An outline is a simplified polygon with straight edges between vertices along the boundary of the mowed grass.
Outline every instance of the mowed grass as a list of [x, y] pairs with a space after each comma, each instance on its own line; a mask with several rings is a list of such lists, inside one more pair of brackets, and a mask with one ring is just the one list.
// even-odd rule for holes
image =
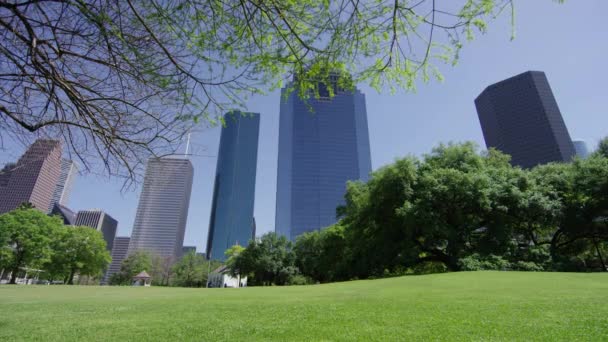
[[83, 341], [119, 340], [128, 341], [235, 341], [268, 340], [286, 341], [301, 340], [383, 341], [450, 340], [530, 340], [597, 341], [608, 340], [608, 274], [489, 272], [464, 272], [306, 286], [229, 289], [208, 289], [52, 286], [0, 286], [0, 341], [32, 340]]

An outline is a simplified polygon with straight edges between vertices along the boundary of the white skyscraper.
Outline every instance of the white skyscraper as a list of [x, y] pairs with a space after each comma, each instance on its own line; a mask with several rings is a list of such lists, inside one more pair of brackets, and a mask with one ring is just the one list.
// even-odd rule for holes
[[145, 250], [163, 257], [178, 257], [181, 253], [187, 219], [193, 176], [193, 167], [190, 161], [186, 159], [160, 158], [151, 158], [148, 162], [141, 194], [129, 246], [129, 254], [137, 250]]
[[78, 170], [76, 165], [73, 161], [66, 159], [62, 159], [61, 164], [61, 173], [55, 189], [53, 194], [53, 198], [50, 206], [48, 210], [51, 212], [55, 204], [58, 204], [63, 206], [67, 206], [71, 192], [74, 181]]

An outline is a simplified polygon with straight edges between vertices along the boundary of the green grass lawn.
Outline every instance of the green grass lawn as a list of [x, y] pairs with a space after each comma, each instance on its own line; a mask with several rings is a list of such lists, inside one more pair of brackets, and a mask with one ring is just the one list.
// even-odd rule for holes
[[279, 340], [344, 340], [392, 340], [522, 340], [580, 340], [595, 341], [608, 340], [608, 274], [492, 272], [465, 272], [306, 286], [228, 289], [207, 289], [53, 286], [0, 286], [0, 341], [29, 340], [75, 340], [92, 341], [105, 340], [142, 341]]

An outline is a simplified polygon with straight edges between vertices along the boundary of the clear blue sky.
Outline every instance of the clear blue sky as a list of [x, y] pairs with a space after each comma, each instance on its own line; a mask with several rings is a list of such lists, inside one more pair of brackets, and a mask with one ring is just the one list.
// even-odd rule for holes
[[[517, 15], [516, 22], [517, 38], [511, 42], [508, 15], [492, 23], [487, 34], [466, 45], [461, 55], [461, 61], [456, 67], [441, 66], [446, 81], [439, 83], [419, 84], [417, 93], [380, 94], [364, 86], [360, 87], [366, 95], [373, 169], [378, 168], [408, 154], [422, 155], [441, 142], [474, 141], [485, 147], [473, 100], [487, 85], [528, 70], [540, 70], [546, 73], [572, 138], [586, 140], [589, 146], [594, 148], [600, 138], [608, 135], [608, 27], [605, 23], [605, 16], [608, 11], [608, 0], [571, 0], [560, 6], [549, 0], [516, 0]], [[248, 102], [249, 110], [261, 113], [255, 207], [258, 235], [274, 229], [275, 196], [280, 92], [274, 92], [264, 96], [258, 96]], [[75, 184], [69, 206], [76, 210], [94, 208], [103, 209], [119, 221], [118, 236], [130, 235], [136, 209], [140, 188], [121, 194], [121, 182], [89, 175], [79, 177]], [[205, 249], [216, 160], [212, 157], [193, 157], [195, 173], [185, 240], [185, 245], [195, 245], [200, 252]], [[205, 129], [192, 137], [194, 153], [217, 155], [220, 128]], [[19, 157], [23, 150], [9, 149], [0, 152], [0, 163]]]

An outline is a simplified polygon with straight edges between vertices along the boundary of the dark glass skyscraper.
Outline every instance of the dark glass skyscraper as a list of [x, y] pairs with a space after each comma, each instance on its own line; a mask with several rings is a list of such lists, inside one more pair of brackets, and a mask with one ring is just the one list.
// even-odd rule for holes
[[225, 115], [225, 126], [222, 128], [219, 149], [213, 197], [206, 253], [208, 259], [225, 260], [224, 251], [236, 244], [246, 246], [255, 233], [255, 225], [253, 216], [254, 206], [258, 143], [260, 119], [260, 115], [256, 113], [247, 113], [233, 112]]
[[336, 208], [343, 203], [347, 180], [367, 180], [371, 169], [371, 158], [365, 99], [365, 95], [356, 89], [351, 93], [336, 88], [335, 98], [323, 97], [316, 99], [310, 99], [307, 105], [294, 92], [285, 99], [282, 95], [280, 111], [279, 144], [275, 228], [276, 232], [294, 240], [300, 234], [332, 225], [336, 222]]
[[107, 246], [107, 250], [112, 251], [114, 241], [117, 229], [118, 221], [106, 213], [100, 210], [83, 210], [76, 213], [75, 224], [77, 226], [89, 226], [101, 232], [105, 241]]
[[489, 86], [476, 98], [475, 103], [487, 148], [493, 147], [512, 156], [512, 164], [526, 168], [530, 168], [540, 164], [552, 162], [566, 162], [571, 160], [575, 153], [573, 144], [545, 74], [538, 71], [529, 71]]

